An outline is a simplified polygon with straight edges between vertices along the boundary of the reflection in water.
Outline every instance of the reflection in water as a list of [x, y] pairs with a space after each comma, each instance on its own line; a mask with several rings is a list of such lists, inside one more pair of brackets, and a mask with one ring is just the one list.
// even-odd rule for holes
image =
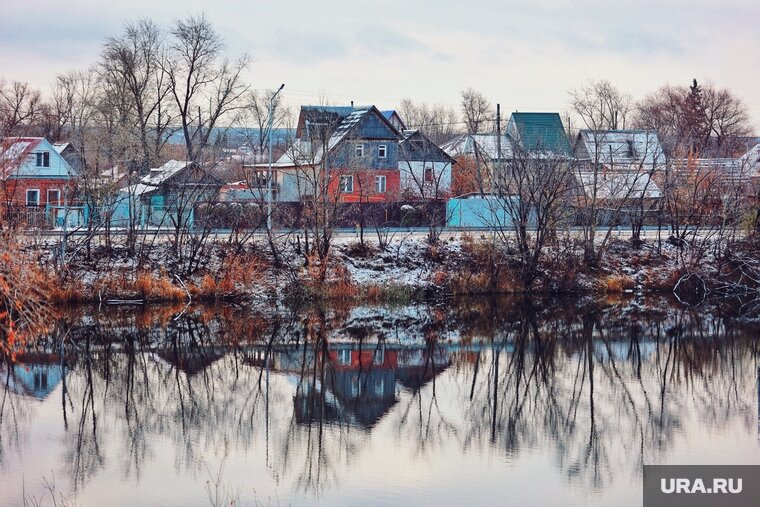
[[[591, 305], [508, 301], [468, 301], [460, 306], [332, 309], [312, 308], [294, 312], [274, 311], [252, 315], [235, 308], [165, 308], [143, 311], [76, 309], [59, 324], [60, 333], [19, 357], [22, 364], [0, 366], [3, 388], [0, 406], [0, 503], [17, 504], [24, 494], [17, 485], [25, 477], [25, 492], [30, 492], [30, 480], [58, 469], [58, 484], [86, 504], [110, 498], [130, 498], [142, 504], [162, 504], [181, 495], [189, 504], [207, 502], [205, 484], [211, 470], [227, 470], [220, 477], [233, 487], [254, 477], [257, 490], [230, 493], [244, 498], [275, 494], [284, 503], [327, 502], [353, 494], [361, 498], [387, 489], [388, 503], [416, 503], [422, 493], [446, 502], [507, 498], [515, 491], [485, 478], [505, 466], [518, 477], [532, 458], [545, 457], [541, 478], [554, 477], [563, 496], [585, 503], [636, 505], [642, 464], [668, 462], [690, 442], [728, 437], [746, 454], [722, 456], [721, 462], [757, 460], [760, 407], [760, 373], [755, 329], [732, 318], [644, 302]], [[458, 497], [423, 492], [431, 479], [405, 492], [406, 479], [443, 466], [451, 475], [441, 490]], [[561, 502], [544, 490], [529, 492], [538, 503]], [[385, 477], [380, 487], [372, 482], [382, 466]]]

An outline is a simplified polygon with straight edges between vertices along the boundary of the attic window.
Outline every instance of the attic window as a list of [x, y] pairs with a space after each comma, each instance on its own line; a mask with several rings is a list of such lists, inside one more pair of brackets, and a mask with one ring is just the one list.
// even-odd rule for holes
[[387, 146], [383, 144], [378, 146], [378, 157], [383, 159], [387, 157]]
[[44, 152], [36, 152], [36, 167], [50, 167], [50, 153], [46, 151]]
[[358, 157], [363, 157], [364, 155], [364, 144], [363, 144], [360, 143], [355, 146], [355, 156]]

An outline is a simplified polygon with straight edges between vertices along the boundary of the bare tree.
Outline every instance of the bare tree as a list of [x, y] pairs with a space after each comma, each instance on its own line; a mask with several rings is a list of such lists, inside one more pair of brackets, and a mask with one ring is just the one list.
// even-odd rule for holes
[[[524, 290], [529, 291], [540, 274], [540, 268], [546, 246], [556, 237], [557, 227], [565, 216], [565, 199], [571, 187], [571, 179], [567, 159], [552, 152], [541, 150], [526, 150], [517, 143], [512, 143], [512, 155], [504, 164], [503, 170], [498, 172], [493, 182], [495, 198], [490, 200], [489, 221], [503, 244], [507, 247], [503, 251], [515, 267]], [[513, 244], [515, 253], [509, 253]]]
[[571, 112], [576, 116], [579, 123], [587, 129], [594, 130], [610, 130], [625, 129], [632, 109], [632, 100], [631, 96], [621, 91], [610, 82], [605, 80], [591, 81], [579, 88], [570, 91], [570, 98]]
[[[266, 90], [262, 92], [255, 90], [250, 90], [246, 95], [243, 110], [241, 111], [240, 124], [247, 129], [242, 131], [248, 143], [253, 149], [257, 161], [264, 161], [264, 154], [268, 148], [269, 136], [269, 115], [273, 113], [272, 124], [273, 130], [288, 122], [291, 114], [290, 109], [282, 103], [281, 95], [275, 95], [277, 90]], [[270, 112], [270, 102], [273, 106]]]
[[177, 20], [171, 32], [171, 38], [165, 68], [167, 73], [170, 91], [176, 105], [187, 151], [188, 160], [196, 161], [200, 160], [213, 132], [221, 120], [243, 107], [243, 99], [250, 86], [243, 81], [243, 74], [249, 63], [249, 57], [245, 54], [233, 63], [223, 56], [224, 45], [221, 37], [205, 17], [201, 16]]
[[127, 92], [142, 156], [138, 159], [137, 170], [142, 173], [158, 161], [161, 149], [171, 131], [169, 125], [173, 119], [169, 105], [169, 89], [166, 71], [166, 51], [163, 34], [158, 26], [148, 19], [143, 19], [135, 23], [126, 24], [123, 35], [107, 38], [101, 57], [101, 73], [107, 79], [118, 81]]
[[403, 99], [399, 106], [399, 113], [404, 120], [407, 128], [420, 130], [423, 133], [435, 143], [440, 145], [449, 140], [457, 134], [460, 121], [456, 112], [451, 107], [439, 104], [415, 103], [409, 99]]
[[3, 137], [22, 134], [21, 128], [29, 129], [34, 124], [38, 117], [42, 103], [41, 93], [25, 82], [14, 81], [8, 85], [0, 79], [0, 127]]
[[462, 115], [468, 134], [477, 134], [487, 130], [491, 130], [492, 114], [493, 109], [487, 98], [481, 93], [472, 88], [468, 88], [461, 93], [462, 99], [461, 101]]
[[635, 124], [640, 128], [651, 128], [657, 131], [671, 158], [677, 152], [690, 151], [696, 156], [733, 156], [747, 147], [741, 143], [741, 138], [749, 135], [752, 131], [746, 106], [730, 90], [717, 88], [709, 84], [703, 88], [694, 79], [690, 87], [680, 86], [664, 86], [638, 103], [636, 109]]
[[[596, 263], [609, 239], [612, 229], [617, 222], [623, 205], [634, 193], [639, 186], [639, 178], [644, 177], [640, 170], [630, 174], [630, 165], [614, 168], [617, 158], [623, 154], [617, 152], [620, 148], [609, 143], [607, 131], [617, 130], [619, 125], [624, 128], [631, 106], [631, 98], [607, 81], [591, 81], [582, 88], [571, 91], [571, 109], [578, 122], [585, 127], [585, 132], [590, 140], [589, 159], [586, 163], [576, 165], [577, 194], [583, 209], [582, 217], [584, 253], [587, 262]], [[614, 201], [613, 208], [607, 217], [607, 231], [603, 238], [601, 245], [597, 245], [597, 230], [600, 224], [600, 212], [605, 200], [607, 205]], [[648, 142], [644, 153], [630, 152], [630, 159], [643, 160], [652, 155]], [[615, 177], [609, 177], [607, 173], [618, 169], [626, 172]], [[633, 150], [633, 141], [628, 139], [627, 145]]]

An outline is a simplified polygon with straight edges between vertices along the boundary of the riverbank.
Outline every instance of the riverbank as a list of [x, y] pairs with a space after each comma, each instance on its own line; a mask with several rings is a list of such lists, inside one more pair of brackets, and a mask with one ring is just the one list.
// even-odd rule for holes
[[492, 237], [481, 234], [464, 234], [431, 244], [423, 239], [408, 236], [389, 238], [381, 248], [377, 241], [360, 242], [348, 238], [332, 243], [329, 255], [322, 260], [304, 253], [300, 243], [289, 239], [276, 245], [276, 258], [265, 241], [240, 243], [213, 241], [194, 249], [186, 249], [181, 256], [169, 243], [143, 245], [134, 253], [121, 246], [71, 249], [63, 266], [52, 252], [56, 247], [44, 243], [25, 247], [25, 254], [44, 277], [48, 299], [54, 303], [89, 302], [163, 302], [172, 301], [305, 302], [339, 300], [378, 302], [424, 300], [466, 295], [527, 293], [537, 295], [568, 294], [673, 293], [683, 302], [694, 304], [712, 295], [739, 295], [757, 298], [760, 293], [760, 238], [755, 234], [730, 243], [719, 252], [705, 241], [699, 250], [670, 241], [647, 240], [636, 243], [622, 239], [612, 239], [598, 262], [588, 263], [576, 242], [560, 239], [542, 252], [535, 280], [526, 288], [522, 278], [520, 253], [493, 241]]

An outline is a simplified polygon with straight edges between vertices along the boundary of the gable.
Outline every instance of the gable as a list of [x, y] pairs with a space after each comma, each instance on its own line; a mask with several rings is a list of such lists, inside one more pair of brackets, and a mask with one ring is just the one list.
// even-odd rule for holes
[[520, 113], [516, 112], [511, 115], [507, 130], [508, 134], [518, 142], [522, 148], [529, 151], [544, 150], [560, 155], [569, 156], [573, 153], [560, 117], [558, 113]]
[[[68, 179], [74, 176], [74, 172], [68, 163], [50, 142], [43, 138], [12, 138], [3, 140], [2, 169], [3, 177], [22, 178], [43, 178]], [[45, 157], [42, 165], [38, 165], [38, 153]]]
[[371, 108], [359, 121], [352, 130], [350, 137], [357, 139], [398, 140], [400, 136], [398, 132], [383, 115], [378, 112], [375, 108]]
[[434, 162], [441, 162], [454, 163], [454, 159], [440, 147], [431, 141], [419, 131], [415, 131], [409, 135], [405, 132], [406, 137], [400, 144], [400, 158], [411, 161]]

